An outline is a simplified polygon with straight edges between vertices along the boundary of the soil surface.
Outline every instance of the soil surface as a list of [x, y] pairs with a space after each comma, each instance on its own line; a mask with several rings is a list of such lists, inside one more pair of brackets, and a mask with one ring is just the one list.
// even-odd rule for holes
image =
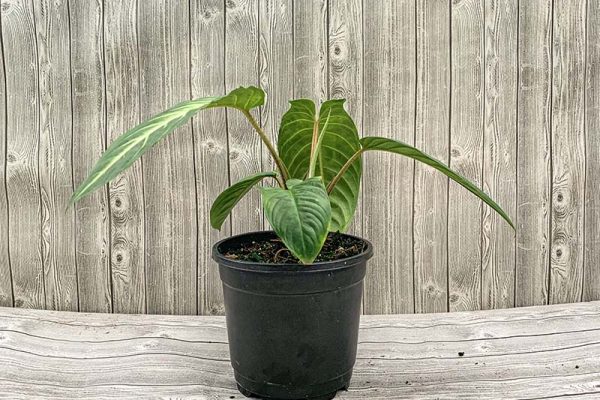
[[[279, 264], [297, 264], [301, 262], [294, 256], [290, 252], [279, 238], [274, 238], [269, 240], [240, 243], [238, 247], [229, 249], [224, 255], [226, 258], [243, 261]], [[362, 240], [344, 235], [339, 233], [329, 233], [329, 234], [321, 251], [314, 262], [321, 262], [338, 260], [360, 254], [365, 249], [365, 244]]]

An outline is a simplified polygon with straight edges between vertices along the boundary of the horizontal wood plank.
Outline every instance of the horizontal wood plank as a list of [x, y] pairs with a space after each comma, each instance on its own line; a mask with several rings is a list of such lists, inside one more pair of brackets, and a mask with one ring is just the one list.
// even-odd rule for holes
[[[597, 398], [600, 394], [600, 301], [568, 305], [543, 306], [503, 310], [430, 314], [373, 316], [362, 316], [357, 361], [350, 390], [338, 394], [339, 399], [378, 399], [399, 398], [442, 399], [524, 398], [531, 399], [566, 396]], [[156, 397], [205, 399], [242, 398], [236, 389], [230, 364], [224, 317], [202, 317], [79, 313], [0, 308], [0, 380], [0, 398], [18, 399], [33, 396], [37, 398], [143, 398]]]

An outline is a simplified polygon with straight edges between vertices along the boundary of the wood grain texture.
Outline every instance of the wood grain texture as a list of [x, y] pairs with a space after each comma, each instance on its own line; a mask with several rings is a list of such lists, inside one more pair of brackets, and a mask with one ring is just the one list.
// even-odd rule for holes
[[[594, 399], [600, 395], [600, 346], [596, 340], [600, 327], [600, 302], [488, 311], [395, 316], [364, 316], [361, 321], [357, 359], [349, 391], [337, 394], [339, 399], [377, 399], [400, 398], [429, 399], [501, 399], [511, 398], [530, 399], [577, 396]], [[0, 313], [0, 359], [4, 368], [0, 369], [1, 398], [20, 399], [34, 394], [39, 398], [144, 398], [153, 397], [219, 399], [241, 396], [235, 388], [229, 357], [225, 321], [224, 317], [201, 317], [87, 314], [1, 308]]]
[[[518, 0], [493, 0], [484, 3], [485, 17], [485, 105], [483, 169], [483, 190], [496, 200], [512, 218], [516, 218], [516, 153], [517, 67]], [[482, 238], [482, 309], [514, 307], [515, 298], [514, 286], [515, 280], [515, 231], [489, 207], [485, 206], [483, 210], [481, 238]]]
[[[190, 125], [186, 124], [174, 132], [143, 156], [143, 180], [145, 211], [145, 254], [147, 298], [147, 309], [148, 313], [173, 314], [197, 314], [197, 218], [195, 197], [193, 144]], [[187, 2], [162, 0], [138, 3], [139, 63], [141, 76], [140, 85], [141, 118], [145, 119], [190, 97], [189, 10]]]
[[39, 71], [40, 118], [39, 133], [40, 138], [39, 159], [39, 169], [41, 204], [42, 244], [41, 248], [47, 309], [78, 311], [77, 273], [75, 260], [74, 217], [74, 209], [68, 206], [73, 187], [72, 160], [72, 122], [70, 118], [64, 118], [61, 114], [71, 115], [71, 86], [69, 38], [70, 34], [68, 4], [62, 1], [44, 1], [36, 2], [34, 7]]
[[[277, 143], [279, 128], [282, 115], [289, 109], [289, 100], [294, 98], [294, 79], [290, 79], [289, 73], [293, 70], [294, 62], [292, 0], [264, 0], [259, 2], [259, 80], [260, 86], [267, 94], [266, 104], [260, 108], [261, 126], [273, 143]], [[276, 165], [267, 148], [262, 144], [262, 171], [276, 170]], [[264, 217], [264, 229], [272, 229]], [[275, 185], [274, 180], [264, 181], [264, 185]]]
[[[370, 262], [370, 269], [365, 286], [366, 300], [364, 311], [369, 314], [398, 313], [414, 313], [413, 270], [413, 191], [405, 189], [413, 187], [414, 161], [391, 153], [371, 152], [364, 157], [363, 198], [364, 215], [363, 234], [366, 238], [377, 243], [377, 250]], [[388, 137], [414, 145], [415, 126], [416, 40], [415, 1], [408, 1], [378, 2], [363, 9], [364, 27], [363, 38], [364, 42], [363, 135]]]
[[584, 201], [585, 171], [584, 96], [586, 0], [567, 2], [559, 7], [554, 7], [553, 29], [552, 108], [552, 216], [549, 302], [560, 303], [580, 301], [582, 296], [583, 263]]
[[[328, 0], [328, 22], [328, 76], [329, 98], [346, 98], [345, 108], [356, 124], [360, 136], [362, 136], [363, 106], [363, 73], [364, 67], [363, 50], [363, 13], [362, 0]], [[359, 197], [354, 220], [350, 225], [348, 232], [361, 236], [363, 231], [362, 193]], [[367, 280], [365, 291], [369, 284]]]
[[238, 110], [210, 110], [198, 115], [112, 183], [66, 211], [63, 206], [73, 187], [82, 181], [109, 142], [141, 120], [186, 98], [222, 94], [238, 86], [261, 85], [267, 92], [267, 103], [253, 114], [273, 138], [289, 97], [324, 100], [343, 96], [361, 134], [394, 136], [415, 145], [476, 181], [514, 218], [516, 233], [471, 194], [427, 166], [398, 157], [373, 153], [367, 155], [364, 188], [352, 232], [373, 239], [376, 254], [366, 280], [365, 313], [423, 312], [519, 306], [600, 299], [600, 196], [598, 192], [600, 148], [599, 5], [591, 0], [405, 0], [390, 2], [326, 0], [123, 0], [1, 0], [0, 147], [0, 305], [94, 311], [223, 314], [223, 302], [218, 271], [209, 254], [214, 242], [231, 234], [266, 228], [257, 190], [236, 207], [221, 233], [208, 225], [210, 204], [227, 185], [272, 164], [257, 135]]
[[[482, 182], [483, 131], [484, 81], [484, 26], [483, 1], [479, 0], [452, 1], [451, 10], [451, 75], [450, 167], [480, 187]], [[480, 241], [482, 208], [481, 201], [452, 181], [449, 186], [448, 235], [449, 311], [481, 309], [481, 250]]]
[[2, 7], [0, 10], [0, 307], [13, 307], [12, 271], [11, 273], [8, 230], [9, 226], [8, 205], [7, 198], [7, 177], [6, 173], [7, 159], [6, 143], [7, 127], [7, 97], [5, 73], [3, 44], [2, 33]]
[[600, 25], [594, 21], [600, 21], [600, 2], [588, 1], [586, 31], [587, 38], [586, 45], [585, 111], [585, 136], [586, 140], [585, 153], [586, 176], [584, 202], [585, 209], [584, 228], [584, 257], [583, 300], [587, 301], [600, 298], [600, 192], [598, 188], [600, 184], [600, 53]]
[[299, 1], [295, 0], [293, 4], [293, 46], [294, 62], [293, 66], [294, 76], [294, 98], [307, 98], [312, 99], [316, 102], [322, 102], [328, 98], [329, 89], [328, 82], [328, 0]]
[[[449, 160], [450, 75], [450, 9], [447, 0], [432, 1], [420, 0], [417, 4], [416, 22], [417, 52], [415, 146], [441, 161], [447, 164]], [[448, 243], [447, 236], [448, 180], [444, 175], [420, 163], [415, 163], [414, 196], [414, 276], [415, 312], [439, 312], [448, 311], [447, 272]]]
[[[225, 222], [221, 231], [217, 231], [210, 226], [209, 212], [213, 201], [229, 185], [228, 170], [228, 142], [225, 109], [215, 109], [203, 112], [193, 119], [193, 130], [196, 161], [196, 175], [198, 223], [198, 313], [203, 315], [210, 314], [224, 314], [222, 287], [218, 272], [218, 267], [211, 257], [212, 244], [230, 235], [231, 221]], [[191, 19], [191, 76], [192, 98], [225, 93], [224, 53], [225, 49], [224, 27], [225, 21], [225, 6], [222, 0], [192, 1], [190, 13], [198, 17]]]
[[550, 236], [550, 200], [551, 171], [550, 167], [551, 141], [550, 109], [551, 105], [551, 69], [552, 1], [531, 2], [519, 1], [518, 67], [519, 81], [518, 89], [517, 140], [517, 212], [515, 220], [517, 232], [515, 306], [540, 305], [548, 302], [548, 280]]
[[[258, 0], [226, 0], [225, 35], [225, 84], [227, 92], [241, 86], [257, 85], [259, 77], [258, 62], [258, 43], [259, 37]], [[234, 183], [261, 170], [262, 164], [262, 144], [258, 135], [244, 116], [237, 110], [226, 110], [229, 145], [229, 168], [230, 182]], [[263, 229], [263, 219], [259, 193], [255, 190], [250, 192], [247, 196], [237, 204], [231, 215], [232, 233], [236, 234]], [[255, 109], [252, 114], [260, 123], [260, 113]]]
[[1, 5], [2, 15], [2, 32], [6, 89], [7, 93], [15, 93], [6, 97], [6, 172], [6, 185], [8, 204], [8, 235], [14, 294], [14, 303], [16, 307], [45, 308], [45, 295], [41, 248], [41, 207], [38, 157], [40, 144], [39, 133], [39, 120], [38, 67], [35, 25], [33, 3], [27, 0], [15, 1], [4, 0]]
[[[100, 0], [69, 2], [71, 41], [71, 61], [73, 121], [73, 162], [75, 186], [79, 185], [85, 178], [106, 147], [105, 75], [103, 49], [103, 6]], [[80, 310], [94, 312], [112, 312], [110, 260], [109, 255], [109, 207], [106, 189], [100, 189], [75, 205], [76, 219], [76, 260], [77, 266]]]
[[[110, 217], [110, 261], [111, 269], [113, 310], [118, 313], [142, 313], [146, 311], [144, 243], [144, 203], [142, 162], [140, 161], [115, 179], [109, 185]], [[112, 142], [123, 133], [140, 122], [139, 69], [137, 38], [137, 0], [132, 0], [105, 2], [104, 17], [104, 48], [106, 83], [106, 119], [107, 143]]]

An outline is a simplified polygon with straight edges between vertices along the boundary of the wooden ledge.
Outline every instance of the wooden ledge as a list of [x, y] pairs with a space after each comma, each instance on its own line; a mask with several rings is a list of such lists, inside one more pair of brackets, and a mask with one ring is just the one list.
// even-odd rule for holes
[[[368, 316], [362, 318], [357, 361], [350, 391], [338, 394], [338, 399], [388, 399], [392, 398], [443, 399], [523, 398], [536, 399], [562, 397], [600, 398], [600, 302], [514, 309], [440, 314]], [[235, 387], [229, 362], [225, 320], [218, 317], [95, 314], [0, 308], [0, 398], [155, 398], [242, 399]]]

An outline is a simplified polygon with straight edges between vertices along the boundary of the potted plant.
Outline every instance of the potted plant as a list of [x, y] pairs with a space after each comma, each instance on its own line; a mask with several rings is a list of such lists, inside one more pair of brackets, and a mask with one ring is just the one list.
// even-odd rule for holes
[[[488, 196], [468, 180], [419, 150], [402, 142], [381, 137], [359, 137], [355, 124], [343, 107], [344, 100], [327, 100], [318, 108], [308, 99], [292, 100], [282, 119], [276, 148], [251, 114], [252, 109], [263, 105], [265, 96], [261, 88], [241, 87], [222, 97], [209, 97], [183, 102], [149, 119], [125, 133], [113, 142], [72, 196], [73, 203], [110, 181], [134, 162], [147, 150], [187, 121], [199, 110], [221, 107], [236, 109], [243, 113], [269, 150], [278, 171], [261, 172], [235, 183], [218, 196], [210, 211], [211, 225], [218, 230], [238, 201], [256, 186], [260, 189], [265, 216], [275, 231], [253, 232], [228, 238], [213, 245], [213, 258], [217, 261], [223, 286], [231, 360], [239, 390], [245, 395], [276, 399], [332, 399], [338, 390], [348, 387], [356, 355], [362, 288], [367, 262], [373, 251], [369, 241], [343, 233], [351, 223], [357, 203], [361, 178], [361, 155], [367, 151], [385, 151], [409, 157], [437, 169], [476, 195], [497, 212], [514, 228], [507, 214]], [[257, 186], [266, 178], [275, 180], [276, 186]]]

